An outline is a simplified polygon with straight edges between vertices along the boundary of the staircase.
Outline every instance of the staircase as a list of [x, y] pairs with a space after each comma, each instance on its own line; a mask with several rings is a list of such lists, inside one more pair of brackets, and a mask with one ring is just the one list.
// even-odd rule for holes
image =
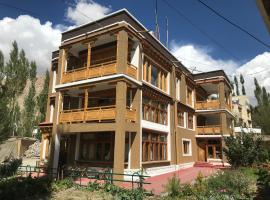
[[214, 166], [214, 165], [208, 162], [200, 161], [196, 161], [198, 162], [195, 162], [193, 166], [196, 167], [204, 167], [213, 168]]

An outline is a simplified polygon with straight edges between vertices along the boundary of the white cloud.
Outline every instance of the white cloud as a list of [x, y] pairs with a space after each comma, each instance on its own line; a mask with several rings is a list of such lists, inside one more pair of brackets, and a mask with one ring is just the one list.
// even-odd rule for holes
[[71, 7], [72, 6], [68, 7], [66, 15], [67, 20], [74, 24], [79, 25], [93, 21], [94, 21], [103, 17], [111, 11], [111, 8], [99, 4], [92, 0], [78, 0], [76, 3], [76, 5]]
[[[257, 78], [258, 82], [263, 86], [270, 92], [270, 52], [266, 52], [262, 54], [256, 56], [252, 59], [244, 64], [240, 61], [238, 62], [231, 60], [214, 59], [210, 54], [213, 50], [211, 48], [192, 44], [179, 44], [175, 42], [172, 42], [171, 47], [172, 52], [184, 65], [190, 69], [194, 69], [195, 66], [197, 70], [194, 70], [194, 73], [211, 71], [214, 70], [222, 69], [226, 72], [231, 80], [235, 74], [238, 78], [242, 73], [245, 80], [245, 87], [247, 95], [249, 98], [251, 103], [253, 104], [257, 103], [254, 97], [254, 78]], [[239, 89], [241, 90], [241, 86]]]
[[28, 59], [36, 61], [38, 68], [38, 73], [42, 73], [50, 67], [51, 53], [52, 51], [57, 50], [60, 44], [61, 35], [61, 31], [57, 28], [53, 27], [51, 22], [46, 22], [43, 24], [41, 24], [40, 20], [32, 17], [28, 15], [22, 15], [14, 19], [15, 18], [4, 17], [0, 22], [0, 49], [4, 54], [6, 61], [9, 57], [9, 53], [11, 49], [13, 40], [16, 40], [20, 49], [24, 49], [25, 52]]

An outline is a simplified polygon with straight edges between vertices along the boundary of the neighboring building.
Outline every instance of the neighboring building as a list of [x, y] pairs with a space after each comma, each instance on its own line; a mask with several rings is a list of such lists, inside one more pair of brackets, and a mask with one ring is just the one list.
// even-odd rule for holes
[[261, 14], [267, 27], [269, 32], [270, 32], [270, 1], [268, 0], [257, 0], [257, 4]]
[[233, 113], [235, 116], [235, 126], [238, 127], [252, 128], [252, 122], [251, 115], [250, 104], [247, 96], [245, 95], [242, 95], [238, 96], [233, 96], [232, 99], [232, 107]]
[[237, 133], [235, 134], [244, 132], [245, 133], [252, 133], [261, 134], [261, 128], [253, 128], [252, 122], [250, 105], [248, 97], [246, 95], [242, 95], [240, 96], [233, 96], [232, 99], [232, 107], [233, 113], [235, 117], [235, 123], [234, 132]]
[[47, 108], [46, 121], [40, 124], [42, 139], [41, 160], [48, 159], [50, 166], [55, 168], [60, 165], [72, 165], [92, 167], [110, 167], [117, 173], [133, 171], [145, 168], [151, 171], [159, 170], [164, 171], [181, 166], [191, 166], [197, 161], [222, 161], [223, 157], [221, 151], [223, 143], [222, 136], [232, 135], [231, 92], [231, 87], [228, 79], [223, 71], [218, 71], [193, 75], [137, 20], [126, 10], [120, 10], [97, 21], [80, 26], [62, 33], [62, 41], [58, 51], [52, 52], [52, 62], [50, 76], [49, 99]]

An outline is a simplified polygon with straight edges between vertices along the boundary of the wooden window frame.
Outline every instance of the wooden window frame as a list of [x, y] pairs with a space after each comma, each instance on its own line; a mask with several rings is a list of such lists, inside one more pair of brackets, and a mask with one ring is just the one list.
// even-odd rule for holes
[[[183, 138], [182, 141], [182, 155], [185, 156], [192, 156], [192, 143], [191, 139], [189, 139]], [[186, 153], [185, 152], [185, 147], [184, 143], [187, 142], [188, 142], [189, 146], [188, 144], [188, 151], [190, 152]]]

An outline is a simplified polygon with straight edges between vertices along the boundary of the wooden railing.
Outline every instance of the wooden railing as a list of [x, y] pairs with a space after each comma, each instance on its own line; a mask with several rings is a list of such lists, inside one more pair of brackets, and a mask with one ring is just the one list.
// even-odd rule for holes
[[[72, 70], [67, 71], [62, 74], [62, 76], [61, 83], [65, 83], [77, 81], [86, 79], [100, 77], [109, 75], [116, 74], [116, 60], [114, 60], [112, 61], [104, 62], [100, 64], [96, 64], [92, 65], [88, 68], [84, 67]], [[137, 67], [129, 63], [128, 63], [127, 67], [127, 71], [126, 74], [135, 79], [137, 79]]]
[[204, 110], [215, 109], [219, 109], [220, 107], [220, 102], [217, 100], [212, 100], [210, 101], [202, 101], [196, 102], [196, 109], [199, 110]]
[[131, 76], [132, 78], [137, 79], [137, 67], [136, 67], [130, 63], [128, 63], [127, 71], [127, 75]]
[[100, 77], [108, 75], [111, 75], [116, 73], [116, 61], [108, 61], [110, 62], [106, 62], [99, 64], [91, 65], [89, 69], [85, 67], [73, 70], [70, 70], [62, 74], [62, 83], [72, 82], [80, 80], [82, 80], [90, 78]]
[[231, 106], [227, 104], [225, 104], [225, 108], [228, 110], [231, 110]]
[[[59, 122], [62, 123], [82, 122], [86, 122], [97, 121], [99, 122], [104, 121], [114, 121], [116, 118], [116, 109], [115, 105], [111, 105], [113, 106], [109, 106], [95, 107], [87, 108], [85, 111], [82, 109], [65, 110], [60, 113]], [[125, 116], [127, 121], [130, 121], [135, 122], [136, 120], [136, 110], [127, 108]]]
[[221, 126], [219, 125], [210, 125], [212, 126], [208, 125], [210, 126], [197, 126], [197, 134], [202, 135], [220, 135], [221, 133]]

